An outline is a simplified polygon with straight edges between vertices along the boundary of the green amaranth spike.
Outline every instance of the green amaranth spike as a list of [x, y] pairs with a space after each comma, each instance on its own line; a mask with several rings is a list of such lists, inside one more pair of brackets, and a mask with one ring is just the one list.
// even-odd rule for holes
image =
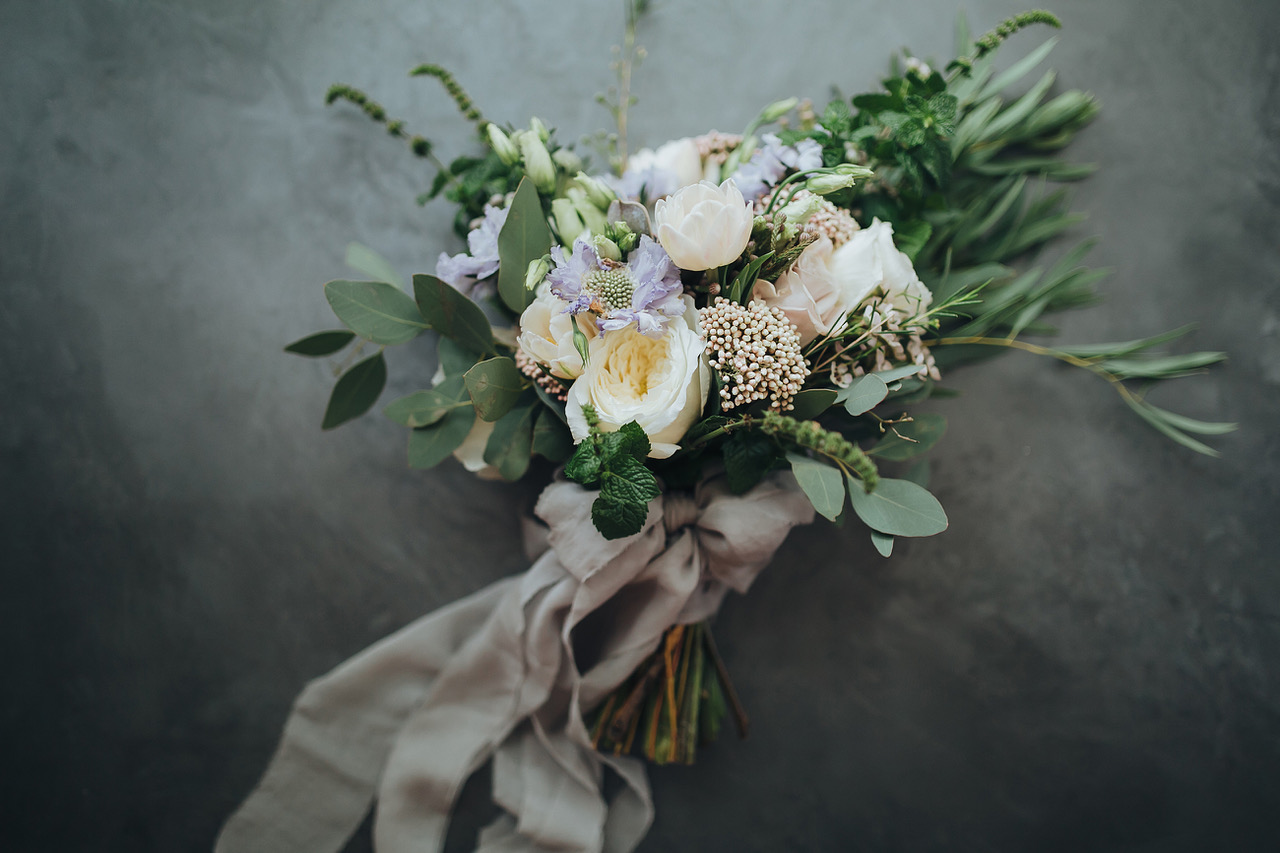
[[597, 295], [609, 310], [630, 306], [635, 287], [635, 283], [630, 274], [624, 267], [610, 270], [598, 270], [590, 272], [584, 276], [584, 288]]

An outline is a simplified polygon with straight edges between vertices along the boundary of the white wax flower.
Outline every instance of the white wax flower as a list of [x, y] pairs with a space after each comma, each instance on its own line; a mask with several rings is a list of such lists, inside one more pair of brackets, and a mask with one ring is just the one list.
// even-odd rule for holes
[[892, 225], [875, 219], [869, 227], [856, 232], [837, 250], [825, 235], [807, 247], [793, 266], [773, 283], [758, 281], [752, 295], [782, 310], [800, 331], [802, 345], [844, 326], [845, 317], [871, 296], [878, 295], [909, 318], [923, 312], [931, 302], [931, 294], [915, 273], [910, 261], [892, 242]]
[[[584, 439], [590, 432], [582, 407], [588, 403], [595, 408], [601, 430], [615, 431], [627, 422], [636, 421], [651, 441], [650, 458], [667, 458], [680, 448], [678, 443], [688, 429], [701, 417], [710, 385], [710, 370], [704, 355], [704, 340], [688, 323], [677, 320], [671, 323], [662, 337], [654, 338], [639, 333], [634, 324], [598, 337], [591, 342], [588, 365], [569, 390], [566, 411], [568, 423], [575, 443]], [[683, 316], [687, 320], [697, 317], [691, 306]]]
[[627, 172], [646, 173], [655, 170], [671, 174], [675, 179], [676, 184], [673, 191], [699, 181], [703, 175], [703, 166], [699, 149], [693, 139], [688, 137], [666, 142], [655, 151], [647, 148], [638, 150], [627, 159]]
[[727, 265], [740, 256], [750, 238], [753, 216], [752, 208], [732, 180], [727, 180], [719, 185], [704, 181], [685, 187], [673, 195], [656, 203], [654, 217], [655, 235], [678, 268], [695, 271], [711, 269]]
[[[583, 371], [582, 361], [573, 341], [573, 322], [564, 302], [551, 293], [544, 283], [533, 302], [522, 313], [519, 323], [520, 334], [517, 340], [520, 349], [533, 361], [547, 366], [553, 375], [568, 380], [576, 379]], [[595, 315], [587, 312], [578, 315], [578, 327], [590, 341], [598, 336]]]

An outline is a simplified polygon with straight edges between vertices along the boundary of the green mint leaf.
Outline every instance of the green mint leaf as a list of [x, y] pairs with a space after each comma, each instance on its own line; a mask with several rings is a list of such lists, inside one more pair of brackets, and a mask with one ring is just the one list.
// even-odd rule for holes
[[781, 458], [781, 452], [775, 442], [765, 435], [755, 430], [742, 430], [732, 434], [723, 444], [723, 457], [727, 482], [731, 491], [736, 494], [744, 493], [759, 483]]
[[585, 486], [591, 486], [596, 484], [600, 478], [601, 468], [600, 452], [596, 437], [590, 436], [577, 445], [577, 449], [565, 464], [564, 473], [568, 478]]

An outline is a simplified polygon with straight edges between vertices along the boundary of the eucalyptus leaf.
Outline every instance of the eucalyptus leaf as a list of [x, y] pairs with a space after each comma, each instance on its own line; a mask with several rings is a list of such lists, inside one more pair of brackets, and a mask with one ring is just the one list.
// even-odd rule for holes
[[464, 376], [466, 387], [475, 406], [476, 414], [484, 421], [497, 421], [514, 406], [520, 394], [527, 385], [527, 381], [511, 358], [502, 356], [485, 360], [474, 365]]
[[498, 292], [503, 303], [516, 314], [521, 313], [534, 296], [525, 286], [525, 278], [529, 263], [547, 254], [552, 246], [552, 237], [537, 190], [528, 177], [521, 180], [508, 210], [508, 215], [498, 237], [500, 265], [498, 276]]
[[866, 451], [866, 454], [890, 461], [904, 461], [919, 456], [933, 447], [945, 432], [946, 420], [944, 416], [933, 414], [918, 414], [911, 421], [894, 425], [891, 432], [887, 433], [878, 443]]
[[800, 391], [793, 399], [793, 410], [787, 413], [798, 420], [810, 420], [819, 416], [835, 402], [838, 393], [831, 389], [815, 388]]
[[537, 417], [533, 432], [532, 451], [557, 464], [565, 462], [573, 452], [574, 444], [568, 427], [553, 410], [543, 407]]
[[872, 493], [866, 493], [860, 480], [849, 475], [847, 486], [853, 508], [860, 519], [874, 530], [890, 535], [912, 537], [930, 536], [945, 530], [948, 524], [945, 513], [936, 498], [925, 489], [911, 481], [896, 479], [881, 479]]
[[417, 274], [413, 278], [413, 286], [417, 306], [433, 328], [443, 336], [452, 340], [465, 350], [480, 354], [485, 354], [494, 352], [493, 334], [488, 321], [480, 307], [447, 283], [432, 275]]
[[385, 386], [387, 375], [386, 364], [382, 352], [378, 353], [355, 364], [339, 378], [331, 394], [322, 423], [322, 429], [332, 429], [367, 412], [377, 400]]
[[333, 354], [346, 346], [355, 338], [355, 334], [348, 330], [335, 330], [318, 332], [307, 336], [292, 343], [285, 347], [286, 352], [309, 357], [321, 357]]
[[[843, 476], [838, 469], [798, 453], [788, 453], [787, 458], [798, 483], [818, 513], [833, 521], [840, 515], [844, 505], [844, 487]], [[862, 482], [857, 481], [859, 490]]]
[[410, 430], [408, 445], [408, 463], [411, 468], [419, 469], [434, 467], [449, 457], [466, 439], [476, 420], [473, 408], [468, 405], [451, 411], [441, 420], [432, 426]]
[[345, 259], [346, 265], [356, 271], [370, 276], [375, 280], [381, 281], [392, 284], [402, 291], [406, 289], [405, 281], [396, 269], [381, 255], [371, 248], [357, 242], [350, 242], [347, 247]]
[[419, 428], [432, 425], [443, 419], [450, 411], [471, 405], [461, 376], [454, 375], [448, 377], [432, 389], [415, 392], [392, 402], [384, 410], [384, 414], [393, 421], [410, 428]]
[[495, 466], [505, 480], [514, 481], [523, 476], [530, 464], [535, 418], [538, 408], [535, 402], [513, 408], [496, 421], [484, 452], [484, 461]]
[[859, 416], [871, 410], [888, 395], [888, 387], [884, 379], [879, 375], [873, 373], [865, 375], [856, 379], [847, 387], [838, 393], [836, 399], [843, 404], [847, 412], [853, 416]]
[[878, 552], [884, 557], [888, 558], [892, 553], [894, 541], [894, 537], [872, 529], [871, 534], [871, 541]]
[[440, 337], [437, 349], [437, 357], [438, 365], [446, 376], [462, 376], [479, 360], [476, 353], [464, 349], [451, 339], [446, 337]]
[[383, 282], [367, 282], [336, 280], [325, 284], [325, 295], [335, 314], [356, 334], [374, 343], [385, 345], [399, 345], [411, 340], [429, 327], [412, 298], [391, 284]]

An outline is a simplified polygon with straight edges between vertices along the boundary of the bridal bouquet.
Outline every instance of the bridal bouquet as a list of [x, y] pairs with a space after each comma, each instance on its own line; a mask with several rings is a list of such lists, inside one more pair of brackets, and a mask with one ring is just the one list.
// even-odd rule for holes
[[[407, 429], [409, 466], [428, 469], [453, 457], [482, 477], [553, 476], [536, 509], [543, 524], [533, 568], [413, 624], [307, 687], [264, 782], [224, 830], [219, 849], [337, 850], [377, 796], [376, 841], [385, 851], [438, 850], [457, 791], [471, 773], [492, 759], [495, 800], [506, 814], [479, 836], [481, 850], [629, 850], [640, 841], [653, 813], [642, 761], [690, 763], [729, 718], [744, 735], [748, 722], [711, 635], [710, 621], [728, 590], [745, 592], [791, 528], [814, 517], [864, 525], [877, 551], [888, 556], [897, 537], [933, 536], [948, 526], [921, 459], [945, 433], [941, 415], [910, 413], [914, 403], [944, 395], [951, 368], [1005, 348], [1041, 354], [1096, 373], [1154, 429], [1197, 452], [1215, 453], [1194, 436], [1227, 432], [1234, 425], [1194, 420], [1147, 403], [1142, 386], [1197, 371], [1223, 358], [1223, 353], [1154, 354], [1186, 329], [1113, 344], [1053, 347], [1024, 339], [1051, 334], [1047, 314], [1092, 303], [1099, 272], [1083, 266], [1087, 242], [1044, 267], [1026, 261], [1079, 220], [1054, 184], [1082, 179], [1092, 171], [1058, 155], [1099, 108], [1089, 95], [1073, 90], [1050, 97], [1052, 71], [1014, 99], [1005, 93], [1046, 58], [1052, 40], [998, 74], [992, 60], [1001, 41], [1029, 24], [1058, 25], [1048, 12], [1022, 14], [976, 40], [960, 34], [958, 59], [940, 68], [911, 57], [895, 62], [881, 89], [822, 107], [793, 99], [768, 105], [741, 133], [708, 132], [629, 153], [625, 137], [638, 5], [632, 3], [616, 89], [603, 98], [618, 122], [596, 168], [537, 119], [519, 128], [486, 120], [444, 68], [423, 66], [414, 72], [440, 79], [488, 150], [443, 163], [431, 145], [355, 88], [334, 86], [329, 100], [355, 103], [438, 169], [426, 198], [442, 195], [459, 207], [455, 227], [468, 246], [404, 286], [386, 262], [357, 246], [347, 260], [374, 280], [328, 282], [324, 294], [346, 329], [316, 333], [287, 347], [302, 356], [330, 356], [355, 343], [333, 391], [322, 426], [333, 428], [371, 409], [386, 384], [383, 350], [430, 332], [438, 337], [438, 366], [427, 387], [387, 404], [384, 414]], [[606, 771], [622, 781], [610, 803], [601, 794]]]

